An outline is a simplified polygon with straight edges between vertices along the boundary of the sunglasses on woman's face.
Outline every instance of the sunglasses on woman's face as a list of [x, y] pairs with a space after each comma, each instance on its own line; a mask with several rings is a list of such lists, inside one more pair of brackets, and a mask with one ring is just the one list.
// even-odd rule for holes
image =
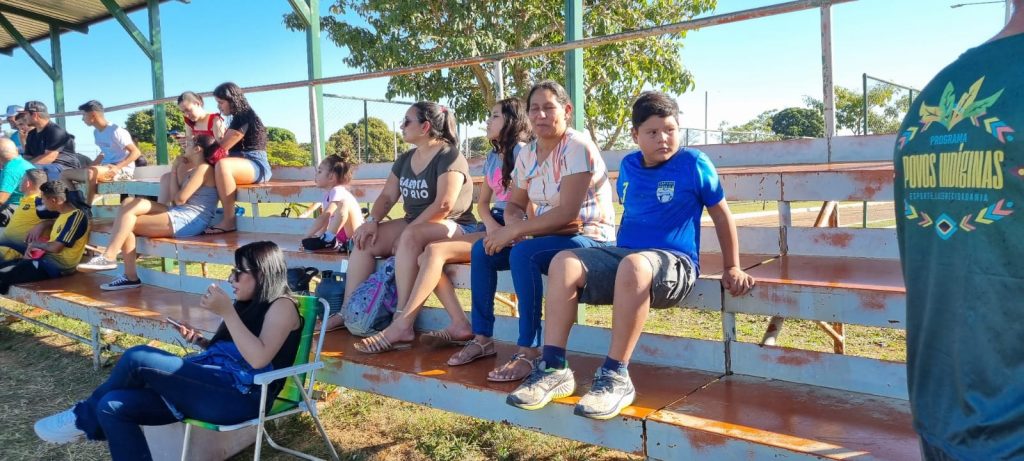
[[401, 128], [405, 128], [409, 125], [416, 122], [407, 118], [404, 118], [401, 124]]
[[237, 267], [232, 267], [230, 271], [229, 280], [234, 279], [234, 280], [238, 280], [241, 274], [244, 273], [248, 273], [248, 271], [241, 269]]

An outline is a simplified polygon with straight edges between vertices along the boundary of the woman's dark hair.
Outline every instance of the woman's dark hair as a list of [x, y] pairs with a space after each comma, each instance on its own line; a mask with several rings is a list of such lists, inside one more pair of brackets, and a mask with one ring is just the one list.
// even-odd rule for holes
[[430, 122], [430, 130], [428, 134], [432, 139], [440, 139], [446, 141], [450, 146], [458, 146], [458, 139], [456, 133], [456, 124], [455, 117], [451, 110], [444, 106], [428, 101], [421, 101], [411, 105], [417, 110], [419, 123]]
[[529, 91], [526, 101], [527, 108], [529, 108], [532, 100], [532, 96], [537, 92], [541, 90], [546, 90], [552, 92], [555, 96], [557, 102], [563, 106], [571, 105], [571, 99], [565, 88], [560, 84], [552, 80], [545, 80], [535, 84]]
[[268, 304], [281, 297], [291, 295], [287, 282], [287, 267], [283, 253], [275, 242], [265, 241], [260, 241], [247, 244], [238, 248], [235, 252], [234, 256], [236, 268], [248, 273], [255, 279], [255, 291], [251, 301], [253, 305]]
[[241, 88], [236, 84], [232, 82], [227, 82], [221, 84], [216, 87], [213, 93], [214, 97], [228, 102], [232, 114], [238, 114], [252, 110]]
[[203, 100], [201, 96], [194, 92], [190, 91], [184, 91], [177, 99], [177, 103], [180, 104], [184, 102], [191, 102], [203, 106]]
[[640, 95], [633, 105], [632, 110], [632, 120], [633, 128], [637, 129], [652, 116], [656, 116], [664, 118], [669, 117], [677, 117], [679, 113], [678, 104], [674, 99], [665, 93], [654, 91], [646, 91]]
[[197, 135], [194, 139], [194, 144], [202, 149], [203, 160], [211, 165], [215, 164], [217, 159], [223, 158], [225, 155], [223, 148], [221, 146], [213, 136], [205, 135]]
[[517, 144], [529, 140], [531, 132], [525, 105], [517, 98], [507, 98], [497, 102], [504, 117], [505, 121], [497, 140], [492, 140], [491, 143], [497, 153], [502, 155], [502, 186], [507, 190], [511, 182], [512, 172], [515, 165], [514, 150]]
[[352, 164], [345, 160], [342, 156], [334, 154], [326, 156], [323, 160], [329, 170], [331, 175], [335, 176], [339, 179], [339, 183], [343, 185], [347, 184], [351, 181], [352, 173]]

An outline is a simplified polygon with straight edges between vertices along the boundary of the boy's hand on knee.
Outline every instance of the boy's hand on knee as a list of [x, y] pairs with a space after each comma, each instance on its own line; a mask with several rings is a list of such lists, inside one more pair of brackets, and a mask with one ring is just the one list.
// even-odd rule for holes
[[741, 296], [747, 294], [755, 284], [755, 279], [740, 268], [736, 267], [731, 267], [726, 270], [721, 279], [722, 286], [733, 296]]

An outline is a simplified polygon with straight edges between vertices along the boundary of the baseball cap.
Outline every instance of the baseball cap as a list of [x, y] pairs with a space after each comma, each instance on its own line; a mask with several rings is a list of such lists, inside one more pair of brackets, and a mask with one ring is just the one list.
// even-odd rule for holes
[[29, 101], [25, 103], [23, 110], [26, 112], [43, 113], [48, 113], [47, 106], [43, 103], [39, 101]]
[[7, 105], [5, 117], [12, 117], [16, 116], [19, 112], [23, 111], [23, 107], [16, 105], [9, 105], [8, 107]]

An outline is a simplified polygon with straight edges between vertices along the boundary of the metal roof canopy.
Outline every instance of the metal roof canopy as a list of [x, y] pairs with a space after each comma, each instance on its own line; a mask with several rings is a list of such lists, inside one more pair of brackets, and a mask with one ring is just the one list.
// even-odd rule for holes
[[[64, 90], [60, 36], [65, 31], [88, 33], [89, 25], [112, 18], [116, 19], [151, 62], [153, 98], [164, 98], [164, 77], [159, 14], [159, 4], [170, 0], [0, 0], [0, 53], [10, 55], [16, 47], [21, 47], [53, 83], [55, 113], [65, 113]], [[158, 163], [167, 163], [166, 128], [166, 116], [163, 105], [155, 105], [154, 111]], [[132, 12], [146, 7], [149, 14], [149, 35], [148, 40], [127, 15]], [[36, 50], [32, 43], [49, 37], [51, 44], [51, 54], [49, 62]], [[64, 116], [58, 116], [57, 123], [65, 126]], [[186, 3], [190, 0], [177, 0]]]

